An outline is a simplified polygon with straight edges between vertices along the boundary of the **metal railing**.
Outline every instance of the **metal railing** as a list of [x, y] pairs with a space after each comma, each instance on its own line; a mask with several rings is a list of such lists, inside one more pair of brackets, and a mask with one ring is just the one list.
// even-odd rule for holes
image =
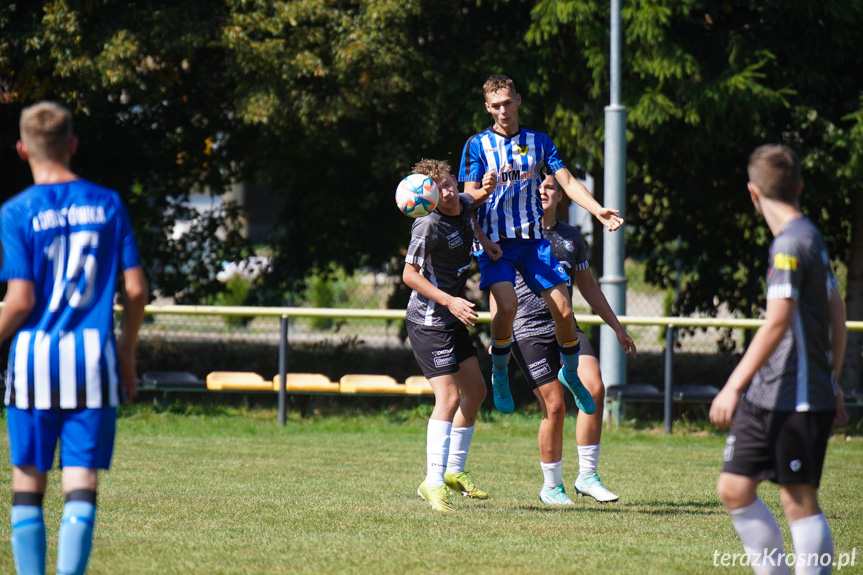
[[[150, 305], [145, 308], [148, 315], [214, 316], [233, 317], [267, 317], [280, 319], [279, 350], [279, 373], [281, 383], [278, 398], [279, 411], [278, 420], [279, 425], [286, 425], [286, 392], [285, 385], [288, 368], [289, 319], [295, 318], [362, 319], [405, 321], [405, 310], [381, 310], [281, 307], [176, 306], [158, 306]], [[674, 343], [677, 328], [716, 328], [757, 329], [765, 320], [759, 319], [709, 318], [685, 317], [639, 317], [619, 316], [620, 323], [625, 326], [657, 326], [665, 328], [664, 420], [666, 433], [671, 433], [672, 392]], [[604, 322], [596, 315], [575, 315], [579, 325], [599, 325]], [[863, 331], [863, 321], [850, 321], [846, 323], [848, 331]], [[478, 323], [491, 323], [490, 312], [479, 312]]]

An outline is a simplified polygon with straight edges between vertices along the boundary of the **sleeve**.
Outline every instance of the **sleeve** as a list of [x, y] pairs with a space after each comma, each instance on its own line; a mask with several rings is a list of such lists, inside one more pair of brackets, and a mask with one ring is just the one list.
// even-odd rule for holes
[[478, 134], [471, 137], [466, 143], [461, 157], [461, 161], [459, 173], [459, 182], [481, 182], [483, 176], [487, 170], [486, 163], [482, 153], [481, 144], [481, 140]]
[[0, 273], [0, 280], [4, 281], [15, 280], [24, 280], [33, 281], [33, 274], [31, 249], [27, 241], [27, 227], [31, 219], [18, 212], [17, 208], [6, 203], [0, 211], [0, 243], [2, 247], [2, 269]]
[[785, 299], [790, 298], [797, 302], [803, 272], [802, 267], [801, 248], [799, 244], [792, 239], [780, 236], [774, 240], [771, 246], [769, 255], [770, 259], [767, 281], [767, 299]]
[[412, 227], [412, 234], [405, 258], [406, 263], [419, 265], [421, 267], [423, 266], [427, 255], [434, 246], [433, 231], [427, 216], [417, 220]]
[[587, 255], [587, 249], [580, 231], [577, 227], [572, 226], [572, 233], [571, 235], [574, 246], [574, 255], [575, 265], [574, 270], [579, 271], [589, 269], [589, 263]]
[[565, 163], [562, 160], [559, 155], [555, 145], [548, 135], [542, 134], [542, 144], [544, 152], [544, 160], [549, 169], [549, 173], [554, 173], [566, 167]]
[[459, 196], [464, 205], [464, 208], [472, 219], [476, 216], [476, 203], [474, 198], [470, 194], [464, 193], [460, 193]]
[[125, 271], [132, 268], [141, 266], [140, 258], [136, 241], [129, 216], [119, 196], [115, 196], [117, 214], [119, 229], [119, 239], [118, 244], [120, 255], [121, 270]]

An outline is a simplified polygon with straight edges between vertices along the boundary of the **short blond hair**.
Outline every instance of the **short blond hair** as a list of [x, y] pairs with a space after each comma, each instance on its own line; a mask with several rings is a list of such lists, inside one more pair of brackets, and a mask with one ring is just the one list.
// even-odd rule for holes
[[451, 167], [446, 161], [429, 159], [422, 159], [413, 167], [412, 171], [413, 173], [422, 174], [430, 177], [436, 182], [446, 175], [451, 174]]
[[483, 90], [484, 94], [489, 94], [504, 90], [511, 90], [514, 95], [516, 95], [517, 91], [513, 80], [504, 75], [496, 74], [498, 75], [493, 75], [488, 78], [483, 85]]
[[794, 151], [784, 146], [773, 144], [759, 146], [750, 156], [747, 170], [749, 179], [758, 189], [765, 198], [780, 201], [784, 203], [793, 204], [797, 202], [800, 179], [800, 167], [798, 158]]
[[21, 139], [27, 149], [29, 156], [35, 159], [61, 161], [67, 157], [69, 144], [73, 136], [72, 119], [71, 111], [55, 102], [43, 101], [26, 108], [22, 111], [19, 124]]

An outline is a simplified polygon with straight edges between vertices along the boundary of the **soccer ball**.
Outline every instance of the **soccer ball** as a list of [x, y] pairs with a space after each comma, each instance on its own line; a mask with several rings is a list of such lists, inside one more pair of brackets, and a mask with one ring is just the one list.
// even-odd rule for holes
[[419, 174], [411, 174], [403, 179], [397, 187], [395, 195], [396, 202], [400, 210], [406, 215], [413, 218], [425, 216], [434, 210], [439, 200], [439, 191], [433, 179], [425, 175]]

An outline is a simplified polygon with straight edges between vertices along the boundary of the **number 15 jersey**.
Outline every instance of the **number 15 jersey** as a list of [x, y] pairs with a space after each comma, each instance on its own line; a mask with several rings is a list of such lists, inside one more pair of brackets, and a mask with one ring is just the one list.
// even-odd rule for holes
[[117, 193], [81, 179], [64, 183], [34, 185], [5, 203], [0, 211], [0, 241], [2, 245], [2, 268], [0, 280], [27, 280], [34, 284], [35, 305], [15, 336], [10, 351], [5, 402], [21, 409], [71, 409], [116, 406], [121, 402], [115, 345], [113, 304], [118, 271], [140, 266], [140, 259], [128, 215]]

